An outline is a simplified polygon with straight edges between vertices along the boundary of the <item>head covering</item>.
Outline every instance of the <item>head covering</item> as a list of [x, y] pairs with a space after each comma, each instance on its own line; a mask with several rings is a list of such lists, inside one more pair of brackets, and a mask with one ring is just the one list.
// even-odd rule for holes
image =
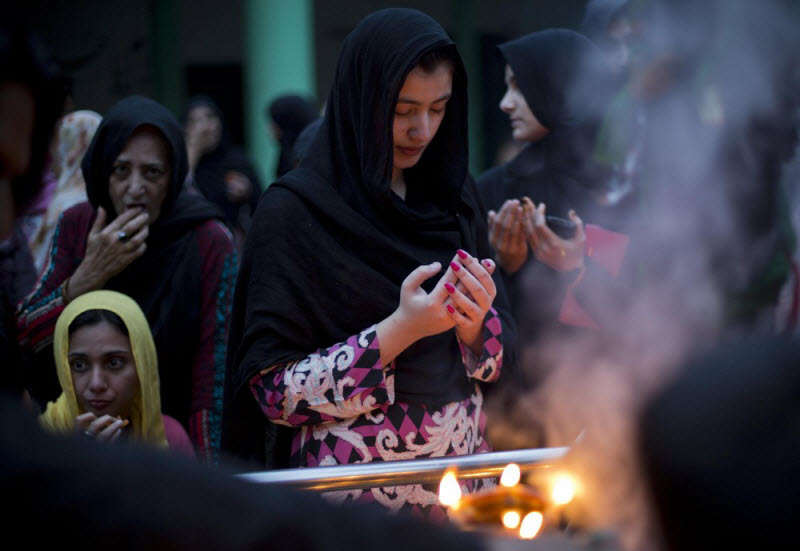
[[312, 101], [299, 95], [288, 94], [276, 98], [269, 106], [268, 113], [270, 118], [280, 130], [281, 134], [279, 141], [281, 149], [278, 164], [276, 168], [276, 177], [280, 177], [294, 167], [293, 156], [293, 147], [300, 133], [313, 121], [318, 117], [318, 111]]
[[[563, 217], [573, 208], [580, 214], [590, 203], [592, 188], [604, 184], [595, 171], [600, 168], [591, 162], [597, 127], [611, 95], [611, 73], [599, 50], [584, 36], [566, 29], [547, 29], [501, 44], [498, 48], [513, 71], [520, 89], [533, 114], [551, 132], [539, 142], [544, 160], [542, 171], [536, 178], [529, 178], [531, 189], [521, 190], [536, 202], [546, 202], [548, 213]], [[525, 174], [531, 171], [521, 167], [517, 170], [513, 160], [509, 165], [514, 173]], [[520, 155], [518, 164], [527, 158]]]
[[168, 191], [157, 220], [150, 224], [146, 252], [117, 275], [109, 280], [104, 288], [119, 291], [136, 300], [148, 319], [156, 343], [161, 369], [160, 378], [164, 413], [186, 423], [189, 415], [193, 355], [186, 352], [196, 349], [200, 315], [198, 298], [202, 288], [202, 265], [194, 230], [208, 220], [221, 217], [219, 211], [199, 195], [182, 190], [188, 166], [182, 128], [175, 117], [163, 106], [147, 97], [131, 96], [120, 101], [108, 111], [96, 133], [82, 163], [89, 201], [95, 209], [103, 205], [112, 219], [116, 214], [111, 206], [108, 190], [111, 167], [134, 131], [144, 125], [154, 126], [164, 136], [170, 147], [171, 176]]
[[29, 244], [37, 269], [41, 270], [48, 254], [52, 235], [61, 213], [70, 207], [87, 199], [86, 187], [80, 167], [84, 155], [102, 119], [98, 113], [88, 110], [84, 110], [71, 113], [62, 118], [57, 126], [55, 139], [50, 149], [50, 168], [56, 183], [50, 200], [35, 232], [29, 240]]
[[591, 40], [601, 48], [608, 48], [610, 42], [609, 27], [622, 12], [629, 0], [588, 0], [585, 9], [583, 17], [580, 24], [580, 32]]
[[155, 346], [147, 320], [136, 302], [124, 295], [113, 291], [99, 290], [80, 295], [64, 309], [57, 321], [54, 336], [54, 352], [57, 371], [62, 393], [56, 401], [49, 403], [45, 412], [40, 417], [41, 423], [50, 430], [57, 432], [68, 432], [73, 430], [75, 418], [83, 412], [79, 410], [68, 359], [69, 349], [69, 326], [78, 316], [87, 311], [97, 309], [111, 311], [120, 317], [126, 326], [139, 382], [139, 390], [135, 396], [130, 415], [131, 427], [135, 440], [162, 446], [167, 446], [162, 417], [159, 389], [158, 362]]
[[[247, 231], [249, 224], [249, 218], [257, 203], [261, 188], [259, 179], [244, 151], [233, 144], [224, 116], [218, 104], [209, 96], [201, 94], [191, 97], [188, 101], [184, 116], [184, 124], [190, 112], [197, 107], [207, 107], [218, 117], [221, 127], [220, 141], [214, 149], [203, 154], [194, 170], [194, 184], [205, 198], [222, 210], [226, 224], [230, 227]], [[245, 202], [246, 210], [243, 214], [241, 202], [231, 202], [227, 195], [226, 175], [232, 171], [239, 172], [248, 178], [252, 185], [252, 192], [249, 200]]]
[[[454, 45], [440, 25], [424, 13], [409, 9], [384, 9], [367, 16], [344, 40], [324, 118], [308, 154], [300, 166], [269, 187], [261, 201], [245, 248], [234, 300], [223, 421], [223, 446], [237, 453], [262, 454], [264, 415], [257, 409], [247, 383], [260, 369], [284, 362], [299, 360], [318, 349], [334, 345], [386, 318], [397, 308], [402, 281], [416, 267], [439, 260], [446, 267], [459, 247], [485, 259], [489, 255], [485, 220], [467, 169], [467, 100], [466, 73]], [[393, 164], [393, 117], [398, 94], [406, 78], [423, 54], [438, 48], [449, 48], [453, 55], [452, 95], [439, 129], [415, 167], [403, 171], [407, 187], [405, 203], [389, 188]], [[458, 344], [453, 331], [419, 340], [396, 358], [395, 392], [397, 400], [438, 406], [470, 395], [473, 387], [464, 372]], [[422, 286], [430, 291], [437, 277]]]

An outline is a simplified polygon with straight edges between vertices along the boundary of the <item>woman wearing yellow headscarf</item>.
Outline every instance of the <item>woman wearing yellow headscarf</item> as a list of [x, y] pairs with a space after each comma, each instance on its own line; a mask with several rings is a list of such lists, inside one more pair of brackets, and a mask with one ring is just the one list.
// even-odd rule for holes
[[54, 354], [62, 393], [56, 401], [50, 403], [39, 419], [45, 427], [55, 432], [81, 431], [85, 436], [107, 441], [114, 441], [121, 437], [137, 442], [193, 453], [189, 437], [177, 421], [161, 413], [156, 349], [148, 323], [140, 307], [130, 297], [113, 291], [99, 290], [79, 296], [66, 307], [57, 321], [54, 337]]

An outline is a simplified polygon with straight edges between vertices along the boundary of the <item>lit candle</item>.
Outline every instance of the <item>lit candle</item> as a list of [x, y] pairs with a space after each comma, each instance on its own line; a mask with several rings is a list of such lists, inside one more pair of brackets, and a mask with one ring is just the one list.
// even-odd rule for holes
[[520, 525], [521, 517], [520, 512], [512, 510], [503, 513], [502, 518], [502, 522], [505, 527], [509, 529], [516, 529]]
[[532, 539], [538, 534], [544, 520], [542, 513], [535, 511], [526, 515], [522, 521], [519, 534], [522, 539]]
[[439, 500], [442, 505], [454, 508], [458, 508], [462, 493], [456, 477], [453, 471], [446, 472], [441, 481], [439, 487]]

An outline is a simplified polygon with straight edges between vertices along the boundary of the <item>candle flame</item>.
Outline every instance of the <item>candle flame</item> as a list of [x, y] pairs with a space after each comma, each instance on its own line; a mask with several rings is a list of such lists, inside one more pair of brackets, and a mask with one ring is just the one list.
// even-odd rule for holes
[[439, 500], [442, 505], [453, 507], [459, 503], [461, 496], [461, 490], [454, 472], [452, 471], [446, 472], [441, 481], [439, 487]]
[[509, 529], [516, 529], [520, 525], [521, 517], [520, 513], [512, 510], [513, 511], [505, 511], [502, 516], [502, 522], [505, 527]]
[[543, 521], [543, 517], [542, 513], [536, 511], [527, 514], [522, 521], [519, 533], [521, 538], [526, 539], [533, 539], [540, 531]]
[[521, 475], [519, 466], [514, 463], [510, 463], [505, 467], [501, 476], [500, 483], [503, 486], [508, 487], [512, 487], [516, 485], [520, 480]]
[[576, 484], [574, 480], [571, 476], [564, 474], [560, 474], [555, 478], [552, 489], [551, 496], [555, 505], [565, 505], [572, 501], [575, 495], [576, 489]]

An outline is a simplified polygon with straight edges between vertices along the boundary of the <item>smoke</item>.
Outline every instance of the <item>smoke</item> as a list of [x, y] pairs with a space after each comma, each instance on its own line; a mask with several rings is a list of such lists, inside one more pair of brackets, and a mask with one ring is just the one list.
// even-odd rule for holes
[[600, 331], [569, 332], [555, 331], [541, 338], [523, 353], [523, 368], [549, 374], [533, 391], [518, 401], [510, 413], [507, 403], [489, 412], [491, 424], [524, 415], [533, 427], [543, 427], [543, 441], [530, 440], [528, 445], [569, 445], [584, 430], [583, 438], [574, 446], [568, 463], [580, 480], [584, 491], [574, 518], [589, 530], [615, 529], [624, 549], [661, 549], [659, 527], [650, 512], [647, 485], [640, 472], [636, 434], [639, 411], [649, 398], [680, 372], [687, 358], [718, 344], [723, 336], [776, 329], [776, 307], [786, 272], [782, 258], [793, 253], [781, 231], [783, 196], [779, 185], [784, 164], [793, 156], [797, 140], [798, 52], [797, 9], [787, 2], [734, 0], [628, 2], [636, 31], [629, 48], [633, 53], [627, 84], [633, 99], [622, 114], [645, 122], [631, 188], [638, 198], [627, 225], [632, 239], [621, 275], [613, 282], [588, 283], [580, 299], [602, 326]]

